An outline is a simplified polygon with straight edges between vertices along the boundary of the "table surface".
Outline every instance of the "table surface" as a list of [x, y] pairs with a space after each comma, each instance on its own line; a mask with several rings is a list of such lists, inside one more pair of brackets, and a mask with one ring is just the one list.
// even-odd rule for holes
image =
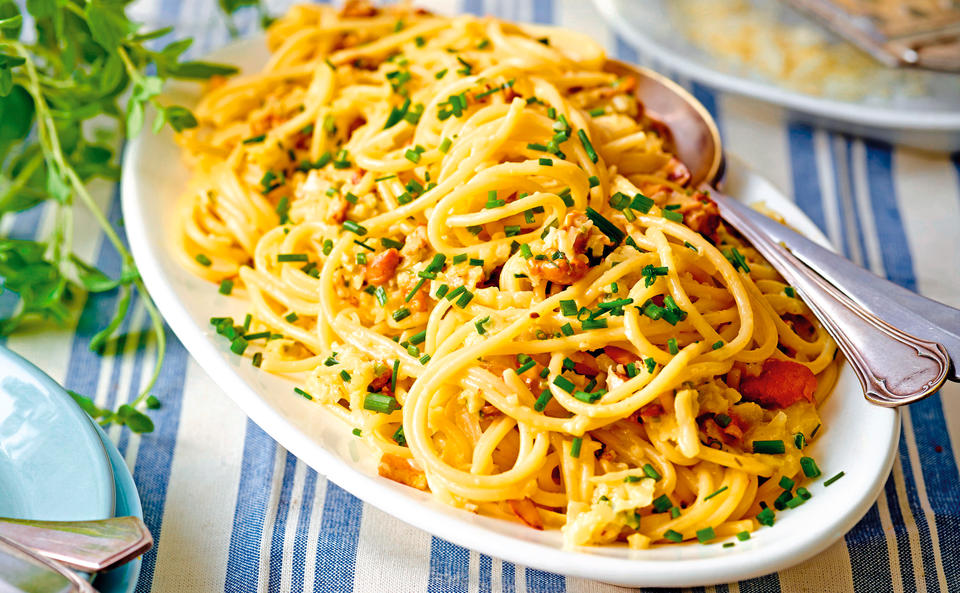
[[[158, 543], [146, 556], [137, 591], [174, 592], [246, 591], [469, 592], [615, 591], [616, 587], [541, 572], [472, 552], [431, 536], [367, 506], [290, 455], [243, 415], [191, 358], [168, 329], [169, 353], [155, 392], [164, 406], [152, 413], [157, 431], [141, 437], [115, 426], [108, 430], [132, 471], [142, 497], [146, 521]], [[925, 154], [793, 123], [781, 109], [724, 95], [683, 80], [717, 117], [727, 150], [743, 158], [795, 201], [851, 259], [905, 286], [952, 305], [960, 305], [960, 155]], [[815, 558], [789, 570], [750, 581], [706, 587], [706, 591], [947, 591], [960, 585], [960, 486], [957, 454], [960, 450], [960, 385], [948, 384], [941, 393], [904, 410], [899, 455], [879, 500], [845, 538]], [[89, 340], [113, 313], [115, 293], [90, 296], [74, 329], [9, 337], [8, 345], [43, 368], [69, 389], [94, 396], [99, 406], [115, 406], [134, 397], [151, 369], [154, 345], [145, 335], [149, 324], [140, 301], [134, 302], [121, 339], [102, 357], [88, 351]], [[451, 9], [521, 20], [554, 23], [584, 31], [605, 42], [612, 56], [643, 62], [609, 30], [586, 0], [463, 0]], [[214, 1], [153, 0], [136, 2], [130, 14], [151, 25], [177, 24], [180, 34], [196, 37], [193, 55], [201, 55], [229, 41]], [[113, 274], [118, 270], [117, 254], [79, 218], [77, 252]], [[47, 212], [38, 209], [3, 219], [0, 232], [17, 237], [34, 237], [51, 222]], [[120, 219], [118, 188], [102, 182], [95, 190], [115, 221]], [[255, 15], [247, 12], [238, 19], [242, 30], [253, 30]]]

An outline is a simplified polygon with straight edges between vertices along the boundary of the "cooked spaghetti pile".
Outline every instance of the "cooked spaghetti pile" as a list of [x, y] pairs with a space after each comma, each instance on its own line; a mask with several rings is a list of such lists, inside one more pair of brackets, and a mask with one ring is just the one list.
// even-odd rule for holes
[[669, 151], [664, 133], [632, 95], [636, 80], [604, 72], [605, 54], [593, 41], [573, 32], [471, 17], [443, 18], [405, 8], [380, 11], [352, 2], [342, 14], [323, 6], [298, 6], [269, 29], [270, 60], [262, 71], [210, 86], [196, 110], [199, 126], [179, 138], [195, 173], [178, 234], [185, 265], [250, 306], [246, 320], [212, 319], [233, 349], [266, 371], [297, 377], [299, 394], [342, 417], [379, 458], [380, 473], [465, 509], [521, 521], [535, 528], [562, 528], [570, 546], [627, 541], [631, 546], [748, 534], [788, 502], [808, 497], [799, 480], [820, 473], [802, 449], [820, 425], [816, 407], [836, 377], [835, 345], [795, 293], [751, 247], [724, 227], [709, 196], [688, 186], [689, 172]]

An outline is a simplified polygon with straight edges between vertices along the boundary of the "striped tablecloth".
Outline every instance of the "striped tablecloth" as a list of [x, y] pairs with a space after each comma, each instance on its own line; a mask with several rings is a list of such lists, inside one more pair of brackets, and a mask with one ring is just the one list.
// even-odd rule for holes
[[[359, 501], [285, 451], [248, 419], [191, 359], [182, 345], [168, 332], [169, 353], [155, 392], [164, 405], [153, 414], [157, 431], [141, 437], [112, 426], [109, 432], [130, 466], [142, 497], [146, 521], [159, 544], [146, 555], [137, 591], [163, 593], [228, 591], [501, 592], [614, 591], [615, 587], [538, 571], [472, 552], [421, 532]], [[905, 286], [960, 307], [960, 157], [916, 152], [792, 123], [781, 110], [687, 84], [718, 118], [726, 148], [750, 163], [796, 202], [850, 258]], [[881, 496], [863, 520], [836, 545], [800, 566], [758, 579], [706, 588], [722, 592], [829, 591], [960, 591], [960, 385], [950, 384], [939, 394], [904, 410], [899, 455]], [[151, 369], [154, 344], [145, 337], [148, 324], [141, 302], [135, 302], [115, 350], [102, 357], [88, 351], [90, 337], [109, 320], [116, 295], [107, 293], [87, 299], [75, 329], [9, 337], [8, 344], [72, 390], [95, 396], [100, 406], [113, 406], [133, 398]], [[447, 9], [555, 24], [581, 30], [606, 43], [613, 56], [641, 62], [634, 51], [615, 36], [586, 0], [463, 0]], [[201, 55], [229, 40], [213, 0], [149, 0], [135, 3], [130, 14], [151, 25], [177, 25], [179, 34], [197, 38], [192, 55]], [[94, 226], [79, 216], [77, 250], [114, 275], [120, 270], [117, 255], [101, 237], [83, 233]], [[44, 211], [30, 211], [2, 220], [2, 233], [31, 238], [52, 221]], [[118, 188], [101, 183], [96, 191], [115, 222], [120, 223]], [[255, 14], [240, 15], [241, 30], [254, 28]]]

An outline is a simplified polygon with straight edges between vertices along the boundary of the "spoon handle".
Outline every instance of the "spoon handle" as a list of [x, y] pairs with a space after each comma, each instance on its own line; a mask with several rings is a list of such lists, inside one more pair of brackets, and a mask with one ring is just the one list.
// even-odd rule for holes
[[873, 314], [818, 275], [781, 245], [773, 241], [737, 208], [730, 207], [731, 199], [714, 190], [710, 193], [716, 202], [724, 219], [746, 237], [799, 293], [837, 343], [857, 375], [867, 399], [879, 405], [893, 407], [917, 401], [936, 391], [946, 379], [950, 368], [950, 358], [939, 344], [913, 336], [890, 325]]
[[90, 573], [108, 570], [143, 554], [152, 547], [153, 539], [142, 520], [136, 517], [118, 517], [109, 519], [93, 521], [40, 521], [0, 518], [0, 537], [4, 537], [30, 549], [36, 553], [78, 570]]

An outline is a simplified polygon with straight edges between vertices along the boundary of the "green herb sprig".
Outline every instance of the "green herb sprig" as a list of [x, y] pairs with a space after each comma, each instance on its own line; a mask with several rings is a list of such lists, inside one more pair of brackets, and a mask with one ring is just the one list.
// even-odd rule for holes
[[[33, 241], [0, 236], [0, 275], [4, 288], [18, 296], [17, 306], [10, 316], [0, 319], [0, 334], [7, 335], [29, 324], [50, 323], [63, 327], [72, 325], [78, 312], [78, 295], [118, 290], [117, 304], [111, 321], [91, 338], [90, 349], [101, 353], [125, 319], [134, 290], [141, 292], [157, 344], [157, 363], [144, 389], [135, 400], [113, 411], [100, 409], [84, 394], [72, 394], [82, 407], [104, 425], [117, 421], [137, 432], [150, 432], [154, 423], [141, 411], [160, 372], [166, 345], [162, 318], [147, 294], [132, 257], [87, 186], [94, 179], [119, 180], [118, 133], [131, 138], [142, 130], [148, 105], [155, 110], [154, 132], [168, 125], [178, 132], [198, 125], [192, 113], [183, 106], [162, 104], [158, 97], [168, 79], [203, 79], [236, 73], [232, 66], [181, 59], [192, 40], [176, 40], [155, 51], [152, 42], [173, 32], [171, 27], [143, 33], [125, 14], [125, 2], [113, 0], [35, 0], [26, 2], [26, 15], [13, 0], [0, 0], [0, 215], [16, 213], [47, 202], [54, 211], [52, 230]], [[113, 278], [73, 253], [73, 222], [76, 207], [86, 208], [121, 258], [120, 276]], [[32, 31], [26, 31], [27, 16], [32, 22]]]

